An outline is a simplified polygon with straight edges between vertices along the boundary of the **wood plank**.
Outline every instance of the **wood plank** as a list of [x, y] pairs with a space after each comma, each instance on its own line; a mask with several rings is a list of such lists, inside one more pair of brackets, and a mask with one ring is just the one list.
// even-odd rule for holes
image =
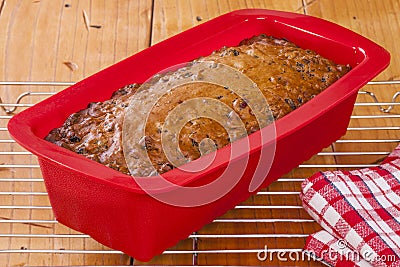
[[217, 0], [219, 1], [210, 0], [155, 0], [154, 5], [154, 16], [152, 36], [152, 44], [157, 43], [180, 32], [223, 14], [234, 10], [248, 8], [255, 8], [276, 9], [303, 13], [301, 0], [289, 0], [285, 1], [267, 0], [262, 1], [252, 0], [235, 0], [231, 1], [227, 0]]
[[376, 42], [386, 48], [392, 55], [392, 62], [388, 69], [377, 78], [387, 80], [400, 79], [400, 63], [395, 59], [398, 54], [398, 44], [400, 41], [400, 37], [398, 33], [400, 30], [400, 19], [397, 12], [400, 8], [400, 1], [396, 0], [386, 1], [364, 1], [353, 1], [339, 0], [335, 1], [325, 0], [318, 0], [316, 1], [307, 1], [309, 4], [306, 9], [308, 14], [323, 18], [334, 22], [350, 29]]

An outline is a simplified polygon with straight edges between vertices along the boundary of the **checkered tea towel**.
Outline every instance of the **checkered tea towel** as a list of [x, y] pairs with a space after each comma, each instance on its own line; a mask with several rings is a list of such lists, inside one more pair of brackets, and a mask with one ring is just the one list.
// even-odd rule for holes
[[400, 266], [400, 160], [398, 156], [400, 152], [399, 146], [380, 166], [351, 171], [320, 172], [305, 180], [302, 185], [302, 191], [300, 195], [305, 209], [327, 232], [337, 239], [344, 240], [350, 249], [356, 252], [373, 266]]
[[326, 265], [331, 267], [335, 266], [340, 267], [372, 267], [372, 265], [361, 257], [360, 254], [349, 248], [346, 241], [342, 239], [338, 239], [334, 237], [325, 230], [322, 230], [311, 235], [307, 238], [305, 247], [304, 249], [305, 253], [310, 255], [310, 257], [320, 261]]

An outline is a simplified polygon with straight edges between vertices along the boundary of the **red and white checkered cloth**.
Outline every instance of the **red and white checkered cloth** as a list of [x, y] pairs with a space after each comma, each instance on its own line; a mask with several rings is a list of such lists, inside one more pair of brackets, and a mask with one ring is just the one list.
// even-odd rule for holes
[[399, 159], [400, 157], [400, 145], [399, 145], [391, 152], [393, 153], [389, 153], [391, 154], [383, 160], [382, 164], [391, 162], [392, 161], [396, 159]]
[[348, 247], [346, 241], [342, 239], [338, 239], [334, 237], [325, 230], [322, 230], [318, 232], [311, 235], [307, 238], [306, 245], [304, 251], [308, 254], [313, 258], [320, 261], [328, 266], [359, 267], [372, 267], [372, 265], [361, 257], [361, 255]]
[[[374, 266], [400, 266], [400, 145], [381, 165], [377, 167], [351, 171], [320, 172], [307, 179], [303, 182], [300, 197], [306, 210], [335, 240], [344, 240], [348, 247]], [[321, 251], [321, 243], [329, 243], [333, 240], [319, 238], [322, 234], [316, 233], [307, 240], [306, 251], [314, 251], [316, 255], [331, 265], [335, 265], [316, 252]], [[344, 266], [356, 266], [357, 262], [352, 265], [341, 265]]]

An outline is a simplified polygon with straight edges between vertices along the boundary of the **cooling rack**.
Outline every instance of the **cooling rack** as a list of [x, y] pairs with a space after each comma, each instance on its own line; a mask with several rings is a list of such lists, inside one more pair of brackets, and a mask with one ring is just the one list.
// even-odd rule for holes
[[[170, 265], [286, 265], [321, 266], [316, 262], [310, 262], [298, 257], [306, 237], [320, 228], [303, 210], [298, 196], [301, 182], [308, 176], [320, 170], [375, 167], [400, 141], [400, 117], [397, 99], [400, 94], [400, 80], [371, 82], [360, 91], [346, 135], [271, 185], [213, 222], [193, 234], [149, 263], [153, 265], [165, 264]], [[88, 236], [74, 231], [60, 224], [54, 219], [37, 163], [36, 158], [15, 143], [8, 134], [6, 124], [13, 115], [73, 83], [63, 82], [0, 82], [1, 93], [11, 88], [22, 91], [18, 98], [4, 102], [0, 100], [0, 193], [0, 264], [19, 266], [31, 265], [40, 266], [56, 265], [60, 266], [77, 265], [91, 266], [110, 265], [138, 265], [143, 264], [118, 251], [111, 250], [99, 244]], [[279, 255], [284, 256], [287, 262], [282, 263]], [[386, 99], [388, 95], [394, 96], [390, 99]]]

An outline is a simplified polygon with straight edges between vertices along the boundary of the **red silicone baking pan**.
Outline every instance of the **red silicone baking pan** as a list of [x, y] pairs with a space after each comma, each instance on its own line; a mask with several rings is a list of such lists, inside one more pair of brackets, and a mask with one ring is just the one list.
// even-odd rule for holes
[[[345, 134], [357, 95], [357, 91], [386, 67], [391, 59], [388, 52], [373, 42], [345, 28], [315, 17], [292, 13], [257, 9], [247, 9], [232, 12], [218, 17], [157, 44], [87, 78], [14, 116], [9, 123], [9, 131], [15, 140], [38, 157], [51, 204], [56, 218], [59, 222], [88, 235], [108, 247], [125, 252], [139, 260], [146, 261], [167, 249], [246, 199], [260, 189], [266, 186]], [[241, 40], [263, 33], [278, 38], [285, 38], [303, 48], [313, 50], [337, 63], [351, 65], [352, 70], [324, 91], [298, 109], [259, 131], [236, 142], [250, 142], [250, 148], [232, 156], [230, 145], [212, 153], [216, 160], [207, 168], [195, 173], [175, 169], [166, 173], [165, 179], [186, 188], [195, 188], [216, 181], [231, 162], [238, 166], [248, 157], [244, 170], [231, 178], [238, 181], [224, 196], [208, 203], [194, 206], [174, 205], [158, 200], [158, 196], [177, 196], [190, 199], [194, 196], [173, 187], [157, 188], [157, 180], [153, 178], [132, 178], [68, 150], [48, 142], [43, 139], [52, 129], [60, 126], [69, 115], [87, 107], [88, 103], [107, 100], [116, 89], [131, 83], [142, 83], [156, 73], [170, 66], [198, 58], [224, 46], [237, 46]], [[264, 175], [253, 191], [251, 184], [255, 170], [264, 167], [269, 170], [268, 175]], [[260, 154], [275, 152], [272, 163], [260, 161]], [[154, 189], [151, 193], [143, 190], [139, 183]], [[269, 135], [272, 126], [276, 131], [276, 136]], [[210, 154], [188, 164], [200, 162]], [[261, 139], [263, 132], [268, 138]]]

